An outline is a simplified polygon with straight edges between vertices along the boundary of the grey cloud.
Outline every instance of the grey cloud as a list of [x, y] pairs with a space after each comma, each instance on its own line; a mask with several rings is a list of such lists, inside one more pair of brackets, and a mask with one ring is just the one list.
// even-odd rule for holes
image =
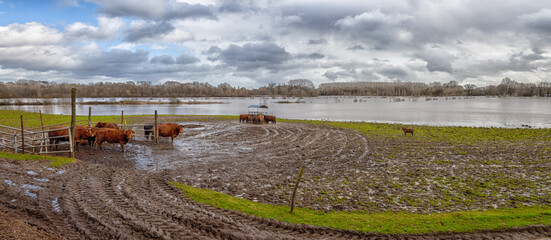
[[347, 49], [349, 50], [356, 51], [358, 50], [362, 50], [366, 49], [362, 46], [360, 45], [357, 45], [353, 46]]
[[199, 62], [199, 59], [196, 57], [188, 55], [182, 54], [176, 58], [176, 63], [179, 64], [190, 64], [194, 63]]
[[327, 44], [327, 40], [323, 39], [310, 39], [308, 42], [309, 45], [325, 45]]
[[119, 17], [124, 16], [146, 18], [144, 19], [163, 20], [197, 18], [205, 17], [208, 18], [216, 18], [211, 8], [211, 7], [199, 4], [194, 4], [194, 5], [174, 0], [158, 0], [140, 1], [138, 2], [130, 0], [119, 0], [115, 1], [109, 0], [91, 0], [103, 6], [100, 12], [109, 15]]
[[126, 33], [125, 41], [130, 42], [136, 42], [146, 38], [150, 38], [165, 34], [172, 32], [175, 28], [173, 25], [167, 22], [152, 22], [129, 28]]
[[391, 79], [403, 79], [407, 77], [408, 76], [408, 72], [402, 68], [400, 67], [386, 67], [381, 70], [378, 73], [387, 77]]
[[75, 73], [87, 75], [100, 75], [114, 77], [122, 77], [134, 74], [134, 70], [138, 68], [144, 63], [147, 63], [149, 59], [147, 51], [141, 50], [132, 51], [122, 50], [114, 50], [107, 52], [101, 52], [100, 54], [93, 56], [84, 56], [82, 65], [78, 67], [74, 70]]
[[323, 76], [329, 79], [334, 81], [335, 80], [338, 78], [338, 74], [334, 72], [330, 71], [326, 71]]
[[519, 22], [524, 26], [539, 31], [547, 32], [547, 33], [551, 32], [551, 9], [546, 8], [542, 8], [538, 12], [527, 14], [522, 15], [518, 17]]
[[300, 54], [295, 57], [299, 58], [314, 59], [321, 59], [325, 57], [326, 56], [320, 53], [312, 53], [310, 54]]
[[183, 54], [179, 56], [175, 59], [171, 56], [166, 54], [164, 55], [160, 55], [153, 57], [150, 61], [151, 63], [156, 64], [163, 64], [167, 65], [178, 64], [190, 64], [199, 62], [199, 59], [193, 56]]
[[[347, 16], [336, 21], [335, 25], [345, 34], [349, 35], [352, 39], [365, 41], [373, 46], [374, 49], [382, 50], [394, 44], [402, 44], [406, 45], [410, 43], [412, 39], [403, 39], [407, 38], [408, 30], [413, 21], [413, 17], [407, 14], [395, 13], [384, 13], [377, 9], [377, 10], [372, 11], [353, 16]], [[414, 36], [410, 32], [410, 38]]]
[[271, 43], [248, 43], [242, 46], [231, 45], [226, 49], [221, 51], [219, 57], [223, 62], [230, 66], [234, 66], [238, 68], [238, 70], [250, 70], [259, 68], [274, 69], [272, 70], [278, 69], [278, 66], [290, 59], [290, 54], [283, 48]]
[[445, 49], [439, 48], [429, 48], [425, 49], [421, 52], [414, 54], [414, 56], [423, 60], [427, 62], [427, 69], [431, 72], [437, 72], [435, 71], [452, 73], [453, 71], [452, 62], [456, 57], [447, 52]]
[[233, 13], [242, 12], [244, 7], [239, 4], [234, 2], [224, 2], [218, 9], [219, 12], [229, 12]]
[[154, 64], [163, 64], [167, 65], [174, 64], [175, 62], [175, 60], [171, 57], [173, 56], [167, 55], [158, 55], [160, 56], [156, 56], [151, 59], [150, 62]]

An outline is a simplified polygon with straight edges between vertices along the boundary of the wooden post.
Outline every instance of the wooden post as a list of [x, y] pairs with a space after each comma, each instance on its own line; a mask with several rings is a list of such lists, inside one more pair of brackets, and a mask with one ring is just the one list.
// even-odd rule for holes
[[22, 154], [25, 154], [25, 147], [24, 134], [24, 130], [23, 115], [20, 115], [21, 121], [21, 132], [22, 148]]
[[302, 166], [301, 170], [299, 174], [295, 185], [294, 188], [292, 196], [291, 205], [290, 213], [292, 213], [294, 209], [295, 198], [297, 189], [302, 176], [305, 169], [305, 166]]
[[[44, 143], [45, 140], [46, 142], [46, 136], [44, 130], [45, 130], [44, 128], [43, 117], [41, 111], [42, 110], [39, 110], [40, 116], [41, 125], [42, 133], [42, 140], [39, 142], [41, 142], [40, 153], [42, 153], [42, 147]], [[46, 146], [46, 151], [48, 151], [47, 147]]]
[[72, 88], [71, 91], [71, 120], [70, 139], [70, 157], [73, 158], [74, 158], [74, 139], [76, 124], [76, 88]]
[[91, 107], [89, 107], [88, 122], [88, 126], [91, 127]]
[[154, 132], [155, 142], [157, 143], [159, 142], [158, 137], [159, 139], [158, 132], [158, 119], [157, 110], [155, 110], [155, 117], [154, 128]]
[[124, 124], [124, 111], [121, 111], [121, 124]]

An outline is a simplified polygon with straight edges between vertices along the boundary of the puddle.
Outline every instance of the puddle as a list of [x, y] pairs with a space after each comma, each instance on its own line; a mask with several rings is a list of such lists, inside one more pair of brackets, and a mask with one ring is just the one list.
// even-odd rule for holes
[[37, 175], [39, 174], [33, 171], [28, 171], [27, 174], [32, 175]]
[[9, 179], [5, 179], [4, 182], [5, 182], [9, 185], [11, 186], [15, 186], [17, 185], [10, 180]]
[[55, 212], [61, 213], [62, 211], [59, 204], [58, 198], [55, 198], [52, 202], [52, 204], [51, 204]]
[[31, 189], [43, 189], [43, 187], [33, 185], [29, 184], [22, 184], [21, 186], [22, 188]]
[[61, 170], [56, 173], [58, 174], [62, 174], [66, 171], [65, 170]]
[[51, 180], [47, 179], [33, 178], [35, 181], [45, 182], [49, 182]]
[[37, 196], [37, 194], [36, 193], [32, 193], [28, 190], [30, 189], [26, 189], [24, 194], [27, 196], [29, 196], [33, 198], [36, 198]]

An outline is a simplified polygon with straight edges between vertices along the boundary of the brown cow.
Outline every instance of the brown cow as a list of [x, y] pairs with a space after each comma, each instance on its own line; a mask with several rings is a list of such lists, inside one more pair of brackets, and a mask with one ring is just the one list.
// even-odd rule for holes
[[258, 115], [256, 115], [252, 116], [252, 122], [257, 124], [261, 124], [264, 123], [264, 115], [260, 114]]
[[134, 131], [130, 130], [123, 130], [107, 128], [102, 128], [104, 129], [99, 129], [97, 130], [96, 139], [96, 143], [98, 146], [100, 150], [103, 142], [114, 143], [119, 143], [123, 153], [124, 151], [124, 146], [132, 137], [134, 133]]
[[95, 126], [95, 127], [100, 128], [106, 128], [119, 129], [118, 125], [115, 123], [110, 123], [98, 122]]
[[158, 127], [158, 133], [159, 137], [171, 137], [171, 140], [173, 144], [173, 139], [179, 135], [179, 133], [182, 133], [183, 131], [184, 126], [176, 123], [167, 123], [163, 124], [159, 124]]
[[[56, 144], [56, 151], [58, 148], [58, 143], [64, 141], [69, 141], [69, 130], [67, 129], [60, 129], [64, 127], [57, 127], [59, 128], [54, 128], [51, 130], [55, 129], [59, 129], [59, 130], [52, 131], [48, 132], [48, 137], [50, 140], [50, 145], [52, 144]], [[75, 147], [76, 147], [84, 141], [91, 137], [94, 137], [95, 135], [94, 131], [90, 127], [84, 126], [76, 126], [75, 129], [75, 137], [74, 135]]]
[[411, 133], [412, 137], [414, 133], [414, 129], [410, 129], [405, 127], [402, 127], [402, 131], [404, 132], [404, 135], [407, 135], [407, 133]]
[[250, 117], [252, 117], [248, 114], [241, 114], [239, 117], [240, 124], [242, 122], [250, 122]]
[[275, 125], [276, 121], [276, 117], [273, 115], [264, 115], [264, 120], [266, 123], [273, 122]]

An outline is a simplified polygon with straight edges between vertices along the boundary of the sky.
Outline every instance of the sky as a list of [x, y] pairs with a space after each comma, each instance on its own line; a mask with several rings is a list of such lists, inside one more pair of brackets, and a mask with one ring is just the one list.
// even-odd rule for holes
[[394, 81], [427, 83], [456, 81], [460, 84], [474, 84], [478, 86], [497, 85], [506, 77], [525, 84], [551, 80], [551, 0], [496, 1], [481, 0], [394, 0], [378, 1], [356, 0], [126, 0], [0, 0], [0, 81], [14, 81], [20, 79], [77, 83], [143, 81], [159, 84], [167, 81], [190, 82], [207, 82], [213, 85], [228, 83], [235, 87], [255, 88], [273, 83], [284, 84], [293, 79], [309, 79], [316, 85], [334, 82], [390, 82]]

